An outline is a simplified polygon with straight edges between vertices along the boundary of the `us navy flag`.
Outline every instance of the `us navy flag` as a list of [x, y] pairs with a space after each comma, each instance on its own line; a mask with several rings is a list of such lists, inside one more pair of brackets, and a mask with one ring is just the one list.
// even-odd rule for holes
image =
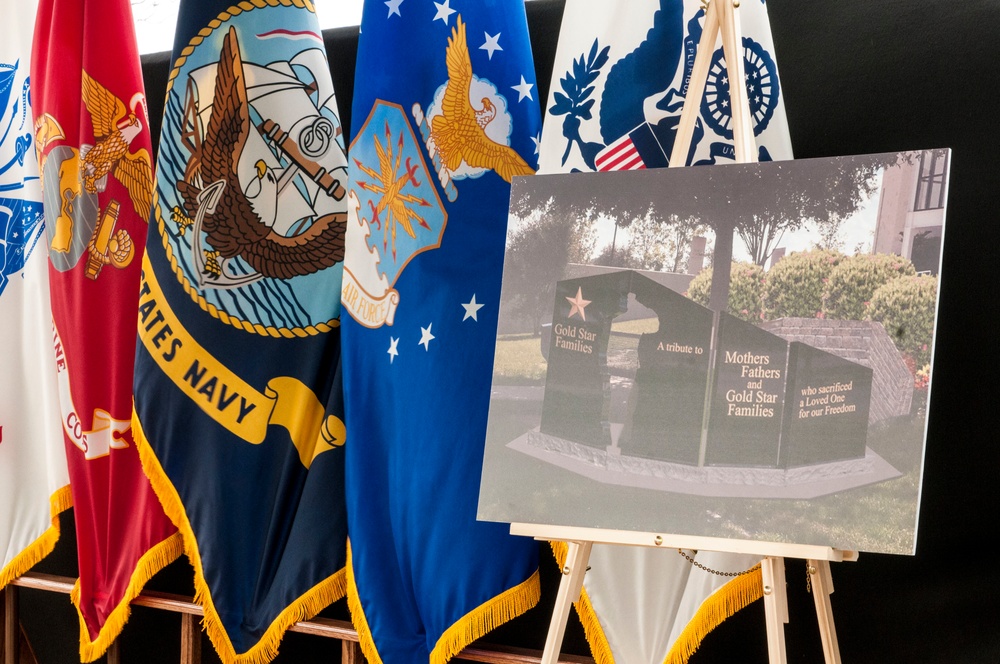
[[184, 536], [184, 549], [195, 569], [196, 599], [205, 607], [205, 627], [223, 662], [266, 662], [275, 656], [283, 632], [297, 620], [309, 618], [343, 594], [346, 533], [343, 486], [345, 436], [339, 376], [339, 304], [346, 211], [346, 152], [322, 37], [311, 4], [297, 0], [229, 4], [229, 2], [182, 2], [158, 154], [156, 189], [140, 289], [134, 425], [144, 466], [165, 508]]
[[[556, 55], [540, 155], [540, 172], [632, 170], [667, 166], [703, 28], [705, 11], [700, 0], [567, 0]], [[698, 552], [697, 561], [704, 567], [727, 572], [754, 570], [733, 578], [698, 570], [673, 551], [594, 545], [581, 597], [576, 605], [595, 659], [603, 664], [641, 662], [685, 663], [707, 633], [728, 617], [762, 595], [760, 572], [753, 568], [759, 557], [711, 552]], [[740, 6], [745, 77], [759, 160], [792, 159], [791, 144], [764, 0], [749, 0]], [[713, 51], [703, 100], [693, 100], [701, 108], [685, 165], [710, 165], [734, 162], [732, 115], [729, 106], [729, 76], [720, 42]], [[556, 547], [557, 559], [565, 555], [565, 547]]]
[[509, 536], [507, 525], [475, 521], [496, 330], [510, 178], [533, 173], [541, 123], [523, 0], [389, 0], [364, 4], [352, 115], [350, 203], [343, 289], [345, 397], [350, 444], [347, 450], [347, 488], [350, 531], [349, 603], [366, 657], [373, 662], [445, 662], [482, 634], [533, 606], [538, 597], [537, 544]]

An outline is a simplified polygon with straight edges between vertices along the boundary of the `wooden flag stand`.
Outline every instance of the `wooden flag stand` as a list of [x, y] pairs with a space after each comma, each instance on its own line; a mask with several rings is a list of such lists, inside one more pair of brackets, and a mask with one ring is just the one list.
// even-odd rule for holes
[[[833, 592], [830, 561], [857, 561], [857, 552], [840, 550], [828, 547], [625, 531], [519, 523], [511, 523], [511, 533], [548, 541], [564, 541], [569, 545], [541, 663], [556, 664], [571, 606], [580, 596], [591, 550], [594, 543], [750, 554], [763, 556], [761, 565], [769, 659], [769, 664], [787, 663], [783, 625], [788, 622], [788, 613], [784, 565], [784, 558], [805, 559], [811, 585], [826, 664], [841, 664], [829, 595]], [[709, 0], [705, 7], [704, 29], [699, 43], [683, 108], [669, 162], [670, 167], [684, 167], [692, 140], [699, 107], [704, 93], [716, 40], [721, 33], [724, 54], [731, 83], [729, 87], [735, 157], [738, 163], [751, 163], [757, 160], [752, 120], [746, 86], [738, 83], [745, 81], [742, 35], [738, 9], [741, 0]]]

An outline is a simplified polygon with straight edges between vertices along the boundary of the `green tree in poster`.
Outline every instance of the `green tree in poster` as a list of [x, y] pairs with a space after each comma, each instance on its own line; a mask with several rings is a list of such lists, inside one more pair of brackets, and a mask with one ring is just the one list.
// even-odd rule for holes
[[710, 309], [724, 312], [728, 299], [734, 236], [738, 233], [758, 263], [765, 261], [782, 232], [800, 228], [807, 222], [822, 226], [850, 216], [865, 203], [880, 185], [879, 171], [896, 163], [897, 154], [827, 159], [798, 160], [794, 162], [776, 162], [758, 167], [722, 166], [675, 169], [670, 178], [658, 179], [656, 189], [649, 186], [652, 173], [588, 173], [554, 179], [543, 177], [528, 178], [511, 199], [512, 211], [523, 217], [539, 207], [539, 187], [544, 187], [545, 197], [541, 204], [549, 206], [554, 214], [578, 215], [586, 210], [592, 219], [602, 215], [630, 223], [645, 216], [650, 207], [679, 219], [690, 219], [714, 229], [715, 241]]
[[515, 316], [531, 321], [533, 334], [539, 335], [542, 318], [551, 313], [556, 281], [563, 278], [566, 265], [571, 262], [588, 263], [596, 243], [592, 217], [578, 211], [559, 208], [550, 200], [531, 210], [526, 219], [520, 219], [508, 234], [504, 271], [504, 294], [507, 299], [504, 303]]

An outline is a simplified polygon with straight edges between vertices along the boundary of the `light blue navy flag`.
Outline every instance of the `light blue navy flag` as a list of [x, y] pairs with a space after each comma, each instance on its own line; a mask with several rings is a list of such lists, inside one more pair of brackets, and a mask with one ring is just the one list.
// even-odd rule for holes
[[263, 663], [273, 658], [285, 630], [296, 621], [308, 618], [345, 593], [346, 517], [343, 500], [344, 438], [339, 362], [339, 304], [346, 211], [347, 158], [323, 40], [311, 3], [300, 0], [246, 3], [182, 1], [159, 146], [156, 186], [139, 296], [139, 341], [136, 361], [134, 430], [146, 471], [165, 509], [183, 534], [185, 551], [195, 569], [196, 598], [205, 608], [205, 628], [223, 662]]
[[342, 296], [346, 421], [348, 428], [347, 482], [350, 547], [348, 593], [353, 618], [369, 661], [444, 663], [485, 632], [530, 608], [538, 600], [537, 543], [509, 536], [508, 525], [475, 521], [489, 398], [511, 177], [533, 173], [541, 120], [523, 0], [377, 0], [365, 3], [353, 101], [348, 233]]

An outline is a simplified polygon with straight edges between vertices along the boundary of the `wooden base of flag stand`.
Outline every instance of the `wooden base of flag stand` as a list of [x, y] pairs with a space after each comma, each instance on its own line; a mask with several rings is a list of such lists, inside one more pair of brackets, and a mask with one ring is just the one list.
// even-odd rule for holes
[[840, 656], [829, 595], [833, 592], [830, 562], [855, 561], [858, 553], [828, 547], [726, 539], [521, 523], [511, 523], [511, 534], [549, 541], [563, 541], [567, 543], [567, 554], [542, 657], [541, 664], [557, 664], [571, 605], [579, 599], [593, 544], [599, 544], [738, 553], [763, 556], [761, 566], [769, 658], [769, 664], [787, 664], [783, 625], [789, 621], [785, 583], [784, 558], [806, 559], [826, 664], [841, 664]]
[[20, 649], [19, 639], [18, 598], [17, 594], [12, 587], [0, 591], [0, 623], [2, 623], [2, 633], [0, 633], [0, 643], [3, 647], [3, 664], [17, 664], [14, 660]]
[[[517, 523], [511, 523], [511, 533], [548, 541], [564, 541], [569, 545], [541, 664], [553, 664], [557, 662], [571, 605], [580, 597], [593, 543], [760, 555], [769, 658], [769, 664], [786, 664], [784, 625], [788, 621], [784, 558], [804, 559], [807, 564], [826, 664], [840, 664], [841, 660], [829, 597], [833, 590], [830, 561], [856, 561], [857, 552], [839, 550], [828, 547], [584, 528]], [[692, 68], [688, 92], [681, 114], [669, 162], [670, 167], [685, 166], [709, 72], [712, 54], [720, 34], [730, 81], [745, 82], [744, 62], [739, 14], [740, 0], [710, 0], [706, 5], [703, 31]], [[751, 113], [746, 85], [730, 84], [729, 91], [735, 157], [738, 163], [757, 162], [757, 157]]]

